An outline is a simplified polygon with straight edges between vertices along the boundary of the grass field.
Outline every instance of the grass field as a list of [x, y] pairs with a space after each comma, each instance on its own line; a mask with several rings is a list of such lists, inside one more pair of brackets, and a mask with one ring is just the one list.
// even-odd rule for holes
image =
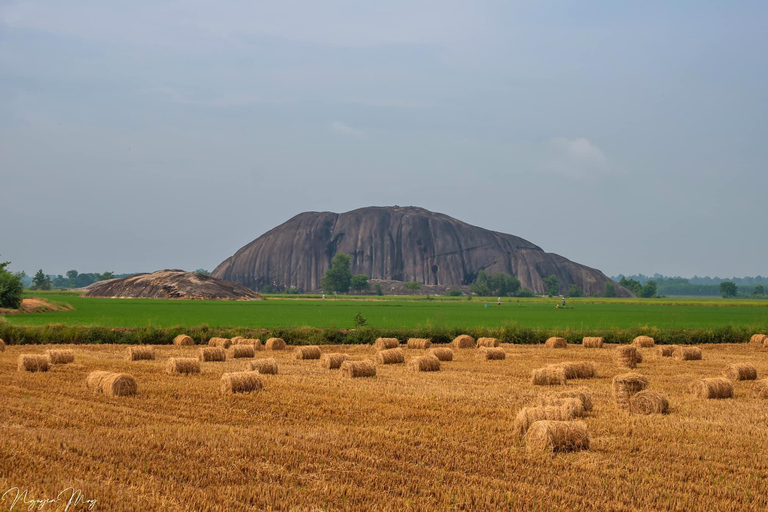
[[[596, 510], [600, 511], [679, 510], [755, 511], [768, 509], [767, 401], [752, 398], [753, 382], [737, 382], [735, 399], [703, 400], [688, 394], [688, 385], [702, 376], [718, 376], [728, 362], [752, 362], [762, 378], [768, 373], [768, 351], [749, 345], [705, 345], [703, 361], [682, 361], [659, 357], [653, 349], [643, 349], [644, 362], [635, 370], [649, 378], [649, 388], [667, 395], [672, 408], [668, 415], [632, 416], [616, 409], [610, 390], [611, 378], [622, 371], [614, 363], [612, 348], [588, 349], [573, 345], [566, 349], [505, 345], [506, 361], [479, 361], [476, 350], [462, 350], [437, 373], [412, 373], [403, 365], [378, 366], [376, 378], [347, 380], [311, 361], [294, 360], [291, 353], [257, 353], [257, 357], [277, 357], [280, 374], [263, 376], [264, 390], [252, 394], [221, 396], [218, 386], [222, 373], [243, 367], [243, 360], [204, 364], [200, 375], [179, 378], [162, 372], [167, 357], [195, 354], [196, 347], [157, 346], [157, 361], [125, 361], [125, 346], [67, 346], [76, 352], [76, 361], [44, 373], [17, 372], [14, 364], [21, 352], [43, 353], [47, 346], [10, 346], [0, 353], [0, 433], [0, 489], [28, 490], [28, 499], [52, 499], [69, 487], [82, 492], [83, 499], [96, 500], [94, 511], [361, 510]], [[592, 437], [589, 451], [544, 455], [531, 453], [511, 429], [517, 412], [552, 390], [529, 384], [530, 369], [568, 360], [597, 362], [598, 378], [567, 382], [566, 390], [585, 385], [593, 395], [595, 408], [584, 420]], [[112, 398], [90, 394], [84, 383], [89, 372], [100, 369], [132, 373], [140, 386], [136, 397]], [[372, 358], [372, 346], [327, 347], [323, 351], [343, 350], [355, 358]], [[0, 502], [1, 510], [8, 510], [13, 493]], [[406, 349], [406, 360], [424, 352]]]

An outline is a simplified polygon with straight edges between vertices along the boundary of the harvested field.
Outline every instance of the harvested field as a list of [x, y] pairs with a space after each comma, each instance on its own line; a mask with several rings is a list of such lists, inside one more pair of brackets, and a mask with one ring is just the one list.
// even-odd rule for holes
[[[532, 346], [502, 344], [508, 357], [497, 365], [479, 362], [475, 351], [455, 351], [453, 361], [432, 374], [411, 372], [405, 365], [376, 366], [376, 378], [342, 379], [339, 374], [294, 358], [291, 352], [272, 352], [281, 374], [262, 376], [264, 387], [259, 393], [222, 395], [219, 389], [222, 373], [243, 371], [243, 360], [201, 364], [201, 374], [179, 377], [164, 372], [168, 358], [190, 356], [198, 351], [182, 346], [156, 346], [157, 359], [138, 364], [125, 361], [123, 345], [8, 346], [0, 356], [0, 394], [3, 398], [0, 488], [28, 486], [32, 498], [50, 497], [74, 484], [86, 498], [99, 500], [94, 511], [286, 509], [303, 510], [697, 510], [768, 510], [768, 454], [760, 448], [768, 443], [765, 421], [765, 399], [754, 397], [755, 381], [737, 382], [733, 400], [701, 400], [687, 390], [691, 382], [717, 375], [729, 364], [750, 362], [762, 377], [768, 370], [768, 357], [751, 344], [707, 345], [705, 360], [691, 364], [649, 356], [642, 369], [651, 390], [663, 394], [673, 406], [668, 415], [618, 415], [612, 397], [611, 378], [624, 371], [614, 364], [612, 345], [606, 350], [568, 350], [568, 360], [595, 362], [598, 378], [551, 388], [534, 386], [529, 382], [531, 369], [559, 363], [565, 354]], [[528, 451], [525, 441], [511, 435], [516, 414], [545, 396], [588, 388], [594, 409], [582, 419], [591, 435], [589, 450], [540, 457]], [[138, 395], [116, 398], [90, 393], [83, 383], [93, 370], [132, 374], [139, 383]], [[15, 363], [22, 352], [44, 353], [48, 349], [77, 350], [75, 364], [53, 366], [47, 373], [16, 372]], [[328, 352], [346, 351], [354, 360], [371, 360], [376, 353], [371, 346], [324, 346]]]

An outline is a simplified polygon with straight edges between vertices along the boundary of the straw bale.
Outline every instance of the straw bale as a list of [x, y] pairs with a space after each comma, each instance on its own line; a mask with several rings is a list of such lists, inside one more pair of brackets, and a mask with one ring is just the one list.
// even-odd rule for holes
[[200, 361], [205, 362], [220, 362], [226, 360], [226, 352], [224, 348], [220, 347], [203, 347], [199, 349], [199, 353], [198, 357]]
[[176, 357], [168, 359], [166, 366], [166, 372], [170, 374], [199, 374], [201, 366], [200, 362], [197, 358], [185, 357]]
[[589, 449], [590, 439], [586, 424], [580, 421], [556, 421], [544, 420], [533, 423], [526, 434], [526, 443], [529, 450], [533, 452], [563, 452], [585, 450]]
[[435, 357], [441, 361], [453, 361], [453, 352], [450, 348], [442, 347], [438, 347], [436, 348], [432, 348], [427, 351], [427, 355], [431, 355]]
[[417, 372], [425, 372], [440, 371], [440, 361], [436, 357], [429, 355], [425, 355], [423, 356], [417, 357], [410, 360], [408, 364], [410, 370]]
[[49, 362], [47, 356], [36, 354], [21, 354], [18, 359], [17, 368], [19, 371], [38, 372], [47, 372], [49, 369]]
[[272, 358], [267, 358], [265, 359], [259, 359], [252, 361], [246, 362], [246, 370], [257, 371], [261, 374], [278, 374], [278, 367], [276, 359]]
[[582, 341], [583, 348], [603, 348], [604, 339], [603, 337], [584, 337]]
[[342, 377], [354, 378], [369, 377], [376, 377], [376, 368], [373, 362], [368, 360], [362, 361], [354, 361], [348, 360], [341, 364], [340, 371]]
[[757, 380], [757, 370], [751, 363], [735, 363], [729, 365], [724, 369], [723, 374], [726, 377], [732, 380]]
[[381, 364], [395, 364], [404, 363], [405, 360], [404, 353], [401, 348], [394, 348], [392, 349], [384, 350], [377, 352], [376, 357], [376, 363]]
[[617, 347], [616, 348], [616, 361], [619, 366], [629, 368], [635, 368], [637, 364], [638, 360], [638, 352], [635, 346], [627, 345], [622, 345]]
[[184, 334], [182, 334], [175, 337], [172, 344], [179, 346], [192, 346], [196, 344], [193, 338]]
[[643, 390], [631, 396], [629, 400], [629, 413], [646, 415], [653, 414], [663, 414], [667, 413], [669, 406], [668, 399], [661, 394], [650, 390]]
[[343, 362], [349, 359], [349, 355], [342, 353], [326, 353], [321, 356], [320, 361], [320, 366], [327, 369], [339, 369]]
[[477, 338], [477, 348], [484, 347], [499, 347], [499, 340], [496, 338], [485, 337]]
[[386, 350], [396, 348], [398, 348], [400, 344], [399, 340], [396, 338], [384, 338], [380, 337], [375, 340], [374, 344], [375, 350]]
[[648, 384], [648, 379], [642, 375], [634, 373], [626, 373], [615, 376], [612, 383], [614, 397], [617, 405], [621, 409], [629, 409], [630, 399], [633, 395], [645, 389]]
[[693, 383], [691, 387], [691, 393], [700, 398], [711, 399], [717, 399], [732, 398], [734, 394], [734, 385], [729, 379], [717, 377], [719, 378], [705, 378]]
[[269, 338], [265, 344], [265, 350], [286, 350], [286, 345], [285, 341], [281, 338]]
[[294, 351], [294, 358], [301, 360], [315, 360], [320, 359], [321, 355], [321, 349], [317, 346], [298, 346]]
[[127, 360], [131, 361], [144, 360], [155, 360], [156, 355], [154, 347], [150, 346], [136, 346], [132, 347], [128, 347], [127, 352]]
[[544, 367], [546, 368], [534, 369], [531, 373], [531, 382], [535, 385], [565, 385], [567, 380], [565, 370], [559, 367]]
[[485, 360], [502, 360], [506, 359], [506, 354], [503, 348], [497, 347], [491, 347], [483, 346], [479, 348], [479, 355], [480, 359]]
[[699, 347], [687, 346], [679, 346], [674, 349], [673, 356], [674, 358], [680, 360], [702, 360], [702, 351]]
[[636, 337], [633, 341], [633, 345], [642, 348], [650, 348], [654, 347], [655, 343], [653, 338], [648, 336], [641, 335]]
[[468, 335], [463, 334], [458, 336], [453, 340], [452, 344], [454, 348], [461, 349], [471, 349], [476, 347], [475, 339]]
[[220, 390], [222, 394], [245, 393], [255, 391], [259, 391], [264, 387], [258, 371], [242, 371], [234, 372], [224, 373], [220, 380]]
[[59, 350], [53, 349], [46, 352], [47, 357], [50, 364], [66, 364], [74, 362], [75, 358], [73, 350]]
[[407, 341], [407, 349], [429, 349], [432, 344], [429, 339], [419, 338], [409, 338]]

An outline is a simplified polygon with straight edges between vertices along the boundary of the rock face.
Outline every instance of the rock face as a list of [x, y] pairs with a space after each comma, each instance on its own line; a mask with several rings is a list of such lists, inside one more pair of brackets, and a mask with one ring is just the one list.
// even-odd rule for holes
[[223, 300], [263, 300], [262, 296], [252, 290], [238, 284], [193, 272], [186, 272], [182, 270], [164, 270], [151, 273], [140, 274], [124, 278], [98, 282], [89, 286], [83, 296], [88, 297], [140, 298]]
[[[460, 286], [472, 283], [481, 269], [492, 274], [503, 273], [515, 275], [523, 286], [539, 294], [545, 293], [543, 279], [550, 275], [558, 276], [561, 293], [565, 293], [571, 284], [578, 284], [586, 295], [603, 294], [605, 283], [612, 281], [600, 271], [570, 261], [562, 256], [545, 252], [537, 246], [521, 238], [472, 226], [451, 217], [416, 207], [368, 207], [341, 214], [329, 212], [307, 212], [298, 215], [246, 245], [212, 271], [212, 276], [241, 284], [251, 289], [262, 289], [266, 285], [310, 291], [317, 290], [333, 256], [338, 253], [350, 254], [352, 274], [364, 274], [373, 279], [419, 282], [432, 285]], [[632, 296], [631, 292], [616, 284], [616, 296]]]

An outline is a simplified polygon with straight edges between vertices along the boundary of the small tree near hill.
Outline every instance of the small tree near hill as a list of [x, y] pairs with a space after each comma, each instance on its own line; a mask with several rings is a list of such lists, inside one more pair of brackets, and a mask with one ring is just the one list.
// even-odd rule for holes
[[23, 272], [16, 273], [12, 273], [6, 269], [10, 262], [0, 262], [0, 307], [7, 308], [18, 309], [21, 305], [23, 289], [22, 277], [24, 276]]
[[351, 280], [351, 288], [353, 291], [360, 292], [367, 290], [371, 287], [368, 282], [368, 276], [363, 274], [354, 275]]
[[548, 296], [551, 297], [559, 293], [559, 283], [557, 278], [555, 275], [551, 275], [544, 279], [544, 285]]
[[737, 296], [738, 289], [735, 283], [731, 281], [727, 281], [720, 283], [719, 288], [721, 294], [723, 298], [731, 298]]
[[616, 297], [616, 292], [615, 285], [612, 283], [606, 282], [605, 285], [603, 297]]
[[51, 290], [51, 278], [44, 274], [43, 269], [39, 269], [33, 278], [33, 289], [38, 290]]
[[348, 293], [350, 289], [352, 280], [352, 276], [350, 268], [350, 255], [339, 253], [332, 259], [330, 267], [321, 281], [322, 290], [329, 293]]

